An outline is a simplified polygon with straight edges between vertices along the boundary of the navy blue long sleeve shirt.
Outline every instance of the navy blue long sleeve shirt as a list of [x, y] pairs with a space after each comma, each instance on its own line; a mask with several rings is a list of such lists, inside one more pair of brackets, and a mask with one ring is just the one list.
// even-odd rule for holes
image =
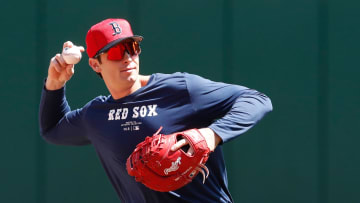
[[121, 201], [128, 202], [233, 202], [228, 188], [227, 177], [223, 155], [222, 144], [218, 146], [210, 156], [206, 164], [210, 172], [209, 177], [203, 185], [201, 176], [197, 176], [193, 181], [179, 190], [168, 192], [160, 192], [154, 191], [135, 181], [133, 177], [128, 175], [126, 169], [126, 160], [138, 143], [144, 140], [146, 136], [151, 136], [159, 127], [163, 126], [161, 133], [168, 134], [193, 128], [201, 128], [208, 127], [221, 137], [223, 143], [230, 141], [250, 129], [268, 112], [272, 110], [272, 105], [270, 99], [258, 91], [241, 86], [210, 81], [199, 76], [186, 73], [162, 74], [158, 73], [151, 76], [147, 85], [139, 89], [135, 92], [123, 98], [116, 100], [109, 96], [98, 96], [81, 108], [71, 111], [65, 96], [65, 88], [53, 91], [49, 91], [44, 88], [42, 94], [39, 113], [40, 131], [43, 138], [51, 143], [62, 145], [93, 145], [106, 172]]

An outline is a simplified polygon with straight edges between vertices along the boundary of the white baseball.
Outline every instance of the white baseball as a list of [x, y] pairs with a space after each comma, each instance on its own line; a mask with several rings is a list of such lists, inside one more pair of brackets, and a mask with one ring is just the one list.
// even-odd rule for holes
[[77, 64], [81, 59], [82, 55], [80, 51], [80, 48], [74, 45], [74, 46], [70, 48], [71, 47], [65, 47], [62, 52], [62, 56], [66, 63], [69, 64]]

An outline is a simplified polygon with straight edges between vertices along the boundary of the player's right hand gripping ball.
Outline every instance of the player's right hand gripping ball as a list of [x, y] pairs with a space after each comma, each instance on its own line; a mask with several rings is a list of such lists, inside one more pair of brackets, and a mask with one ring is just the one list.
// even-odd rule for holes
[[[193, 129], [168, 135], [159, 134], [162, 128], [161, 128], [151, 137], [146, 137], [145, 141], [138, 144], [133, 152], [127, 160], [126, 166], [129, 175], [134, 176], [136, 181], [143, 183], [146, 186], [151, 189], [162, 192], [166, 192], [176, 190], [191, 182], [200, 171], [203, 176], [203, 184], [208, 176], [209, 172], [205, 164], [208, 158], [210, 152], [205, 139], [198, 129]], [[174, 151], [169, 150], [179, 139], [183, 138], [187, 140], [194, 151], [191, 156], [181, 149]], [[205, 176], [204, 170], [206, 171], [207, 175]]]
[[82, 55], [79, 47], [78, 47], [74, 45], [74, 46], [70, 48], [71, 47], [64, 47], [62, 52], [62, 56], [66, 63], [69, 64], [76, 64], [80, 62]]

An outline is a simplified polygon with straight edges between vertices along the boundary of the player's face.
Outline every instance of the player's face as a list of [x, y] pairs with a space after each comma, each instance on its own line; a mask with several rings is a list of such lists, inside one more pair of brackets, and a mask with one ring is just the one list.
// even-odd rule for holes
[[130, 92], [140, 86], [139, 73], [139, 55], [141, 51], [139, 44], [133, 42], [135, 41], [128, 40], [111, 48], [106, 52], [100, 54], [100, 62], [98, 59], [92, 58], [89, 59], [89, 64], [95, 72], [100, 73], [107, 87], [110, 91], [113, 94], [125, 91]]
[[105, 53], [100, 56], [101, 58], [100, 71], [99, 71], [108, 87], [118, 88], [119, 87], [127, 87], [131, 85], [138, 80], [139, 76], [139, 55], [135, 54], [131, 56], [126, 52], [121, 60], [108, 60], [108, 53]]

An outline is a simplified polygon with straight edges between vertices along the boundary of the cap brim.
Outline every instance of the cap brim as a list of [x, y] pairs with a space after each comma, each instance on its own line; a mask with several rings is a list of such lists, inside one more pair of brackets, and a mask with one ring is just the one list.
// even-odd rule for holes
[[133, 39], [138, 42], [141, 42], [143, 39], [143, 37], [138, 35], [136, 35], [128, 37], [120, 38], [111, 42], [98, 51], [95, 55], [95, 56], [101, 53], [108, 51], [108, 49], [109, 49], [115, 45], [127, 39]]

